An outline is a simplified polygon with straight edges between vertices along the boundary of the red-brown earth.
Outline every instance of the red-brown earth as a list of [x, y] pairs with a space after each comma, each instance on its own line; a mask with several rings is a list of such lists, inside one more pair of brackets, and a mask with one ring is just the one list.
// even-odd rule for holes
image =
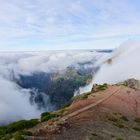
[[36, 138], [36, 139], [57, 140], [113, 140], [140, 140], [140, 90], [130, 88], [123, 85], [107, 85], [107, 88], [103, 90], [97, 92], [93, 92], [81, 95], [74, 98], [70, 106], [62, 110], [57, 111], [57, 113], [62, 112], [62, 116], [56, 119], [46, 122], [40, 124], [31, 129], [30, 130]]

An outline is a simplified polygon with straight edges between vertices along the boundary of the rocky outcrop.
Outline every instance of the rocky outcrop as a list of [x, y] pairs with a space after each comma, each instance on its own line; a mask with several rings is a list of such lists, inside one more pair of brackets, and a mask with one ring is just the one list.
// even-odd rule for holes
[[133, 79], [129, 79], [123, 82], [118, 83], [121, 84], [122, 84], [126, 86], [131, 88], [140, 90], [140, 80]]

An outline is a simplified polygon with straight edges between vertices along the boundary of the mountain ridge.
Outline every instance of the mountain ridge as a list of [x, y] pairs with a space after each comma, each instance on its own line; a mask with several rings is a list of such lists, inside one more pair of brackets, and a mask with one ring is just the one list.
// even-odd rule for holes
[[[49, 140], [74, 140], [72, 139], [79, 140], [86, 140], [84, 139], [90, 140], [94, 139], [99, 140], [101, 139], [106, 140], [110, 140], [119, 138], [131, 140], [138, 140], [140, 137], [140, 133], [135, 130], [139, 130], [139, 124], [140, 123], [136, 124], [136, 119], [140, 117], [140, 90], [135, 88], [135, 89], [126, 86], [124, 83], [131, 83], [135, 79], [130, 79], [116, 85], [108, 85], [106, 84], [93, 86], [92, 93], [87, 93], [74, 98], [70, 106], [64, 111], [64, 115], [61, 119], [54, 122], [54, 125], [45, 124], [45, 125], [42, 129], [38, 129], [38, 131], [30, 130], [37, 136], [42, 136]], [[102, 129], [107, 131], [108, 135], [103, 131], [101, 135]], [[91, 130], [90, 134], [88, 131], [89, 127]], [[129, 138], [127, 138], [129, 134]]]
[[[90, 92], [79, 95], [74, 97], [70, 102], [66, 104], [60, 109], [56, 111], [50, 113], [46, 112], [41, 114], [41, 120], [34, 120], [24, 121], [25, 125], [30, 124], [27, 128], [27, 126], [23, 127], [22, 121], [16, 122], [9, 125], [8, 130], [12, 130], [15, 140], [31, 140], [35, 139], [40, 140], [94, 140], [126, 140], [124, 139], [131, 140], [139, 140], [140, 136], [140, 126], [139, 128], [140, 120], [140, 90], [136, 88], [137, 83], [139, 83], [139, 80], [129, 79], [125, 81], [114, 85], [105, 84], [101, 85], [95, 84]], [[21, 127], [17, 128], [20, 122], [23, 129]], [[2, 129], [0, 126], [0, 130]], [[17, 129], [15, 132], [15, 128]]]

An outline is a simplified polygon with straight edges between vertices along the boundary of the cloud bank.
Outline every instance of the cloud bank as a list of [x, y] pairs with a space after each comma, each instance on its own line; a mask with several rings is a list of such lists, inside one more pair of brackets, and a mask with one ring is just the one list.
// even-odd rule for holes
[[[19, 79], [19, 75], [26, 75], [28, 76], [38, 72], [50, 73], [61, 72], [65, 71], [65, 69], [69, 66], [75, 66], [77, 69], [79, 66], [79, 64], [86, 62], [93, 62], [93, 63], [85, 65], [85, 68], [92, 67], [94, 66], [95, 61], [103, 55], [103, 54], [99, 53], [95, 51], [51, 51], [49, 52], [26, 52], [4, 53], [0, 53], [0, 107], [0, 124], [7, 122], [9, 122], [20, 119], [28, 119], [36, 117], [40, 116], [38, 115], [44, 110], [38, 110], [36, 104], [32, 103], [32, 105], [29, 101], [30, 95], [30, 90], [35, 90], [33, 89], [24, 89], [20, 87], [15, 83], [14, 79]], [[49, 97], [44, 94], [42, 94], [44, 97], [45, 104], [47, 107], [47, 111], [51, 110], [53, 106], [54, 105], [51, 105], [49, 101]], [[38, 90], [34, 93], [38, 94]]]
[[13, 72], [17, 76], [21, 74], [26, 75], [30, 75], [36, 72], [57, 72], [63, 70], [68, 66], [72, 65], [76, 65], [77, 63], [81, 63], [89, 61], [94, 63], [96, 59], [101, 56], [101, 54], [96, 52], [96, 51], [73, 51], [51, 51], [49, 52], [39, 52], [15, 53], [0, 53], [0, 60], [1, 58], [0, 65], [1, 69], [0, 70], [0, 74], [1, 74], [6, 77], [8, 76], [9, 77], [11, 73], [9, 72]]
[[[37, 106], [34, 104], [30, 105], [29, 99], [30, 95], [29, 90], [22, 89], [15, 84], [13, 80], [13, 76], [18, 79], [20, 75], [31, 75], [38, 72], [52, 73], [59, 72], [63, 72], [69, 66], [74, 66], [78, 68], [80, 63], [91, 62], [93, 63], [85, 65], [85, 67], [100, 67], [100, 68], [97, 74], [93, 76], [93, 80], [91, 84], [86, 87], [78, 89], [82, 92], [90, 91], [94, 83], [111, 83], [111, 84], [120, 82], [130, 78], [140, 79], [140, 70], [139, 72], [140, 67], [139, 63], [140, 57], [140, 40], [134, 41], [129, 41], [124, 43], [117, 48], [114, 52], [109, 54], [99, 53], [95, 51], [60, 51], [38, 52], [29, 52], [5, 53], [0, 53], [0, 86], [1, 90], [0, 95], [0, 123], [7, 121], [11, 121], [19, 119], [27, 119], [35, 117], [39, 115], [41, 111], [37, 110]], [[46, 101], [46, 104], [49, 104], [49, 100], [48, 97], [45, 97]]]
[[[108, 56], [105, 56], [97, 63], [103, 66], [101, 68], [100, 70], [94, 78], [93, 81], [95, 83], [110, 83], [112, 84], [120, 82], [126, 80], [130, 78], [135, 78], [140, 80], [140, 62], [139, 64], [140, 56], [140, 40], [131, 41], [133, 40], [126, 42], [121, 45], [120, 46], [120, 47], [115, 50], [112, 54]], [[112, 60], [112, 62], [110, 63], [107, 62], [108, 58], [111, 58]]]
[[0, 124], [2, 124], [6, 123], [20, 119], [28, 119], [36, 117], [38, 117], [40, 113], [39, 109], [38, 111], [35, 106], [31, 106], [31, 104], [29, 102], [29, 95], [30, 97], [28, 90], [24, 90], [17, 87], [17, 85], [12, 82], [1, 77], [0, 78], [0, 91], [1, 89], [0, 96]]

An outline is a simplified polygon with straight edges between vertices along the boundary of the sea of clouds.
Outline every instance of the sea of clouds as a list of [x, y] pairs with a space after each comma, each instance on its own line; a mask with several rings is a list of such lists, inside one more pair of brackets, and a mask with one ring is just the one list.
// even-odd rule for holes
[[[131, 78], [140, 79], [140, 43], [139, 39], [134, 41], [128, 41], [122, 44], [115, 50], [111, 53], [100, 53], [96, 51], [59, 51], [37, 52], [12, 52], [0, 53], [0, 124], [9, 122], [14, 121], [20, 119], [28, 119], [38, 117], [43, 110], [38, 110], [36, 104], [30, 104], [29, 99], [30, 93], [29, 95], [29, 90], [21, 88], [14, 82], [13, 77], [18, 79], [19, 75], [31, 75], [37, 72], [43, 72], [47, 73], [52, 72], [60, 72], [64, 70], [69, 66], [73, 65], [80, 66], [76, 64], [83, 63], [89, 61], [94, 63], [84, 66], [87, 67], [100, 67], [97, 73], [93, 76], [93, 80], [88, 86], [84, 87], [80, 87], [78, 92], [82, 93], [88, 91], [90, 91], [94, 83], [100, 83], [98, 84], [107, 83], [113, 84]], [[50, 100], [46, 98], [46, 102]]]
[[[78, 63], [83, 63], [89, 61], [94, 63], [85, 65], [85, 67], [92, 67], [97, 59], [99, 59], [102, 55], [102, 53], [99, 53], [95, 51], [47, 51], [45, 52], [5, 52], [0, 53], [0, 124], [6, 123], [17, 120], [22, 119], [28, 119], [38, 117], [43, 110], [39, 110], [36, 105], [37, 104], [31, 104], [29, 101], [30, 95], [30, 91], [22, 88], [17, 85], [14, 80], [15, 78], [18, 79], [20, 75], [28, 75], [28, 76], [38, 72], [52, 73], [64, 71], [68, 66], [74, 65], [75, 67], [79, 67]], [[47, 95], [44, 97], [46, 100], [46, 104], [48, 104], [48, 110], [46, 111], [50, 111], [51, 105], [49, 109], [49, 96], [48, 98]]]

